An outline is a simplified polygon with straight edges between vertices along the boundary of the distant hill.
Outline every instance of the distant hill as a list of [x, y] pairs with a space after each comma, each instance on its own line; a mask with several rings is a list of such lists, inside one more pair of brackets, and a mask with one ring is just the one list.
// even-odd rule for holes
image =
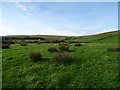
[[3, 36], [3, 38], [7, 37], [8, 38], [27, 38], [25, 37], [30, 38], [42, 38], [46, 40], [65, 40], [69, 42], [106, 42], [104, 41], [109, 42], [111, 41], [109, 40], [113, 41], [118, 40], [118, 36], [120, 36], [119, 32], [120, 34], [120, 30], [118, 30], [116, 31], [106, 32], [94, 35], [79, 36], [64, 36], [50, 35], [15, 35]]
[[76, 39], [69, 40], [72, 42], [77, 42], [75, 41], [80, 42], [109, 42], [118, 41], [118, 37], [120, 36], [120, 30], [117, 31], [107, 32], [94, 35], [80, 36], [76, 37]]

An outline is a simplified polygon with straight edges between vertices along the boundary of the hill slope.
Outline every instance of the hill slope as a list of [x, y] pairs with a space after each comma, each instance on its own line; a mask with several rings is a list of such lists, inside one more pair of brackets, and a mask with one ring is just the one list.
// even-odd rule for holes
[[[96, 35], [82, 36], [82, 37], [76, 37], [76, 39], [68, 40], [72, 42], [99, 42], [99, 41], [102, 42], [102, 41], [105, 41], [105, 39], [109, 39], [110, 38], [110, 40], [114, 39], [118, 41], [118, 38], [120, 35], [119, 33], [120, 33], [120, 30], [119, 31], [106, 32], [106, 33], [96, 34]], [[112, 42], [112, 41], [106, 40], [110, 42]], [[102, 41], [101, 40], [102, 40]]]

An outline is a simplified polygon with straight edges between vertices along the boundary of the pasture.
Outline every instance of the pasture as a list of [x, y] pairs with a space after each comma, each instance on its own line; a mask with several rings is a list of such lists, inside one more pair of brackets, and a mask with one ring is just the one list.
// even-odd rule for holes
[[[119, 82], [118, 61], [119, 56], [118, 55], [119, 49], [115, 51], [111, 50], [107, 50], [110, 48], [114, 48], [112, 49], [118, 48], [118, 33], [114, 33], [115, 37], [112, 37], [106, 38], [102, 40], [98, 40], [98, 39], [103, 38], [109, 35], [111, 35], [111, 33], [102, 34], [94, 36], [89, 36], [89, 37], [73, 39], [75, 41], [81, 42], [82, 41], [91, 41], [95, 40], [94, 42], [88, 43], [81, 43], [81, 46], [75, 46], [75, 43], [73, 43], [69, 44], [69, 51], [60, 51], [56, 53], [62, 53], [66, 52], [70, 54], [73, 58], [71, 62], [69, 64], [65, 65], [56, 63], [52, 58], [54, 54], [54, 53], [47, 52], [49, 48], [54, 47], [58, 49], [59, 45], [59, 43], [46, 43], [36, 44], [38, 43], [27, 44], [26, 46], [22, 46], [19, 44], [11, 44], [9, 49], [2, 49], [2, 87], [5, 88], [116, 88], [120, 87]], [[29, 55], [33, 50], [37, 50], [41, 52], [42, 60], [37, 62], [33, 62], [30, 58]], [[68, 42], [71, 40], [67, 40], [64, 42]]]

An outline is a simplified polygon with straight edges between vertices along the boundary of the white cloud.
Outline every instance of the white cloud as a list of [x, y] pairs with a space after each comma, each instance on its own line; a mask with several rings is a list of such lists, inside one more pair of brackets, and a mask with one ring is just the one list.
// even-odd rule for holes
[[15, 1], [15, 5], [24, 11], [28, 11], [30, 9], [26, 6], [21, 4], [22, 3], [16, 2]]
[[21, 10], [25, 12], [26, 15], [30, 15], [30, 16], [34, 14], [30, 13], [30, 10], [33, 10], [34, 8], [35, 7], [31, 6], [24, 5], [19, 2], [18, 2], [13, 3], [17, 6], [16, 7], [20, 8]]
[[25, 7], [27, 6], [17, 6], [20, 8], [25, 11], [27, 11], [29, 10]]

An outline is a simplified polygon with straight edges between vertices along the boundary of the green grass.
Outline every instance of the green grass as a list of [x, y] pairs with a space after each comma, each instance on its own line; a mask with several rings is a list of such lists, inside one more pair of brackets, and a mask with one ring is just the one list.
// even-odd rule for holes
[[[68, 36], [61, 36], [49, 35], [11, 35], [7, 36], [3, 36], [6, 37], [16, 37], [23, 38], [27, 36], [30, 37], [39, 37], [43, 38], [47, 40], [63, 40]], [[35, 41], [33, 40], [27, 40], [30, 41]], [[43, 40], [42, 39], [42, 41], [43, 41]]]
[[[26, 46], [23, 47], [18, 45], [12, 45], [10, 49], [4, 49], [3, 52], [3, 79], [3, 88], [21, 88], [19, 87], [28, 88], [61, 88], [59, 87], [73, 88], [77, 87], [78, 88], [91, 88], [89, 87], [96, 88], [100, 88], [98, 87], [105, 88], [113, 88], [118, 87], [117, 76], [118, 74], [117, 65], [118, 67], [117, 52], [108, 52], [105, 50], [109, 47], [115, 47], [118, 45], [116, 44], [112, 44], [112, 46], [107, 44], [100, 44], [94, 43], [92, 44], [85, 44], [81, 47], [76, 47], [73, 45], [70, 46], [70, 49], [74, 51], [73, 52], [69, 52], [74, 56], [75, 60], [69, 65], [58, 65], [50, 59], [52, 55], [51, 53], [47, 52], [47, 48], [54, 46], [54, 47], [58, 47], [58, 45], [56, 44], [44, 44], [38, 45], [33, 44]], [[38, 49], [43, 52], [42, 54], [45, 60], [46, 61], [36, 62], [32, 62], [28, 57], [29, 52], [35, 49], [39, 50]]]
[[[106, 50], [109, 48], [113, 48], [118, 47], [118, 41], [115, 39], [118, 37], [114, 36], [116, 37], [111, 37], [103, 40], [97, 41], [93, 43], [82, 44], [82, 46], [78, 47], [74, 46], [74, 44], [69, 44], [70, 50], [71, 51], [67, 53], [69, 53], [73, 56], [74, 60], [68, 65], [60, 65], [55, 62], [51, 59], [53, 54], [48, 52], [48, 48], [53, 47], [54, 47], [58, 48], [59, 44], [29, 44], [26, 46], [21, 46], [17, 44], [12, 45], [11, 44], [10, 49], [3, 49], [2, 52], [2, 87], [5, 88], [116, 88], [120, 87], [118, 79], [119, 72], [118, 71], [118, 52], [110, 52]], [[29, 53], [34, 50], [39, 50], [42, 52], [43, 60], [39, 62], [32, 62], [29, 57]]]
[[117, 44], [119, 39], [117, 38], [120, 37], [120, 34], [119, 36], [117, 35], [113, 36], [115, 37], [110, 37], [106, 39], [100, 40], [95, 41], [95, 42], [100, 43], [112, 43], [110, 42], [115, 43], [117, 42]]
[[81, 38], [70, 40], [71, 41], [76, 41], [83, 42], [87, 42], [99, 39], [105, 37], [107, 37], [107, 35], [97, 35], [93, 36], [89, 36]]
[[[117, 39], [118, 40], [118, 33], [120, 32], [120, 30], [119, 31], [107, 32], [107, 33], [96, 34], [96, 35], [88, 35], [88, 36], [83, 36], [83, 38], [80, 37], [77, 37], [77, 39], [73, 39], [73, 40], [67, 40], [69, 42], [69, 41], [77, 41], [77, 42], [91, 42], [91, 41], [99, 41], [98, 39], [110, 37], [109, 36], [113, 36], [113, 38], [115, 38], [114, 40], [112, 40], [114, 42], [114, 41], [117, 41], [115, 39]], [[109, 39], [108, 39], [109, 42]], [[110, 38], [111, 38], [111, 37]], [[100, 41], [101, 41], [101, 40]], [[111, 41], [110, 42], [111, 42]]]

